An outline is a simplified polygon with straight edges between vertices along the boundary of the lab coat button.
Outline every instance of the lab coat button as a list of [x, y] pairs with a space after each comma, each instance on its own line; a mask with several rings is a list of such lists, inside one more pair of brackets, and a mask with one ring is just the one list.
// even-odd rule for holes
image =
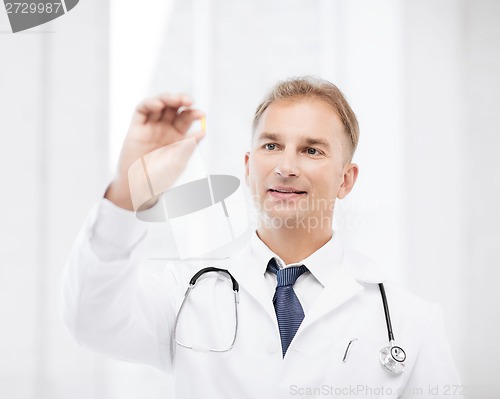
[[269, 354], [273, 354], [277, 352], [278, 348], [278, 345], [274, 343], [270, 343], [272, 344], [269, 344], [267, 349]]

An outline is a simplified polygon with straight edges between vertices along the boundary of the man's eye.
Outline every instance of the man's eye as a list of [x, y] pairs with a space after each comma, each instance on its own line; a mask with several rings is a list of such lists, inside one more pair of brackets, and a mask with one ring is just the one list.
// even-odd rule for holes
[[266, 143], [264, 147], [268, 150], [272, 151], [276, 149], [276, 144], [270, 143], [267, 144]]
[[307, 153], [310, 155], [315, 155], [319, 154], [319, 151], [314, 148], [307, 148]]

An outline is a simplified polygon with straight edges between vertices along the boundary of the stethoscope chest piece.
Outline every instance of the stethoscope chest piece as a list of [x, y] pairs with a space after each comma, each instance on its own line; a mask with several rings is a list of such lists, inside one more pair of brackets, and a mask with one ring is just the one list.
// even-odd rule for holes
[[380, 352], [380, 361], [383, 367], [392, 373], [396, 374], [400, 374], [404, 371], [405, 367], [404, 362], [406, 358], [406, 354], [404, 350], [400, 347], [395, 345], [393, 341], [391, 341], [391, 345], [383, 348]]

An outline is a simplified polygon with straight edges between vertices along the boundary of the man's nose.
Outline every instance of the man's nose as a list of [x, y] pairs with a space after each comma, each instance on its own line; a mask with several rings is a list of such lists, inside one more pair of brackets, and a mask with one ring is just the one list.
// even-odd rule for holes
[[300, 173], [297, 156], [291, 152], [284, 151], [282, 155], [277, 163], [275, 167], [275, 173], [280, 176], [285, 177], [298, 177]]

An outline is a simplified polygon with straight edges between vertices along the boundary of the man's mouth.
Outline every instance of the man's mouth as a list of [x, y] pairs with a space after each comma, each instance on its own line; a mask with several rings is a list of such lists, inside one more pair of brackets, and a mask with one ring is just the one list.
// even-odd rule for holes
[[276, 186], [268, 190], [270, 194], [274, 197], [282, 199], [287, 198], [293, 198], [300, 195], [307, 194], [307, 192], [298, 188], [290, 186]]
[[303, 194], [307, 193], [305, 191], [293, 190], [281, 190], [271, 189], [268, 191], [274, 192], [288, 194]]

